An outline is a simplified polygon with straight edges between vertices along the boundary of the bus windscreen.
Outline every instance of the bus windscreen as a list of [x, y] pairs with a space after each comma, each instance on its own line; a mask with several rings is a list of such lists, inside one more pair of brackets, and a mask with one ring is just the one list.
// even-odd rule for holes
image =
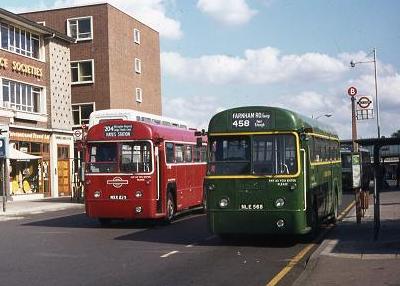
[[223, 137], [217, 136], [210, 139], [210, 159], [208, 171], [208, 175], [266, 175], [289, 174], [297, 174], [297, 164], [296, 139], [294, 135], [288, 134], [277, 135], [273, 134], [267, 135], [239, 136], [231, 136]]

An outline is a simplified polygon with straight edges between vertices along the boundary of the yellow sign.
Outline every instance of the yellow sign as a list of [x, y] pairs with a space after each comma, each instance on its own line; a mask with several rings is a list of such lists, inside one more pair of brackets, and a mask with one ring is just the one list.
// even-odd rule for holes
[[[12, 64], [12, 69], [13, 71], [21, 73], [25, 75], [31, 75], [39, 78], [43, 76], [43, 73], [42, 68], [40, 68], [30, 65], [22, 63], [17, 61], [13, 61]], [[9, 67], [7, 58], [0, 57], [0, 68], [6, 69]]]
[[24, 74], [31, 75], [38, 77], [42, 77], [42, 69], [29, 65], [14, 61], [13, 60], [12, 66], [12, 70], [15, 71], [19, 72]]
[[1, 58], [0, 56], [0, 68], [7, 68], [8, 66], [8, 60], [5, 58]]

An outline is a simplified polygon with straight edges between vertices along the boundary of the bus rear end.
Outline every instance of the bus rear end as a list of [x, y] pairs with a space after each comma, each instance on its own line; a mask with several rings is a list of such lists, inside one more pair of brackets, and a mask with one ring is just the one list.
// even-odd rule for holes
[[85, 196], [86, 213], [89, 217], [96, 218], [102, 222], [106, 222], [112, 219], [131, 219], [156, 218], [161, 211], [161, 206], [158, 202], [158, 186], [156, 164], [158, 149], [151, 140], [142, 138], [146, 138], [146, 129], [141, 128], [139, 123], [125, 123], [99, 124], [89, 130], [86, 149]]

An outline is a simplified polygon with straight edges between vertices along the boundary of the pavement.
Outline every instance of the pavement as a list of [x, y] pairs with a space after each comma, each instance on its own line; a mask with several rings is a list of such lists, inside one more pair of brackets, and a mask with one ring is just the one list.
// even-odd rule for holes
[[7, 201], [5, 205], [5, 213], [3, 207], [2, 199], [0, 197], [0, 220], [7, 218], [19, 217], [34, 214], [52, 211], [56, 211], [70, 209], [80, 209], [84, 210], [84, 204], [74, 201], [69, 197], [63, 197], [59, 198], [53, 198], [36, 200], [20, 201]]
[[311, 256], [306, 266], [305, 270], [293, 285], [298, 286], [308, 285], [312, 286], [327, 285], [350, 285], [354, 286], [379, 285], [400, 285], [400, 189], [380, 192], [380, 207], [381, 223], [378, 236], [375, 240], [374, 233], [373, 195], [370, 196], [370, 205], [362, 219], [361, 224], [356, 224], [355, 207], [332, 229], [316, 251]]

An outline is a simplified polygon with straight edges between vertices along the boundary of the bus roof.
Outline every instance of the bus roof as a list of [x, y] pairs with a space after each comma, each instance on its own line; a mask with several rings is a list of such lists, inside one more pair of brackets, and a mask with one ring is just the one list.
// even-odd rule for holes
[[187, 129], [187, 123], [183, 121], [153, 114], [142, 112], [136, 110], [128, 109], [108, 109], [104, 110], [100, 110], [94, 111], [90, 114], [89, 123], [89, 129], [95, 125], [101, 122], [114, 119], [128, 120], [137, 121], [149, 122], [161, 125], [179, 127], [177, 128]]
[[138, 121], [134, 121], [117, 119], [115, 120], [110, 120], [98, 123], [88, 130], [87, 136], [86, 138], [87, 142], [104, 141], [134, 140], [150, 140], [157, 141], [161, 139], [161, 141], [190, 142], [196, 142], [195, 131], [174, 127], [159, 125], [153, 123], [149, 123]]
[[[218, 113], [211, 118], [209, 125], [208, 131], [210, 134], [215, 133], [250, 132], [281, 131], [304, 131], [308, 133], [316, 133], [328, 136], [338, 137], [336, 131], [330, 126], [314, 119], [307, 117], [286, 109], [276, 107], [264, 106], [247, 106], [229, 109]], [[248, 120], [249, 126], [244, 126], [243, 122], [238, 122], [241, 120]]]

